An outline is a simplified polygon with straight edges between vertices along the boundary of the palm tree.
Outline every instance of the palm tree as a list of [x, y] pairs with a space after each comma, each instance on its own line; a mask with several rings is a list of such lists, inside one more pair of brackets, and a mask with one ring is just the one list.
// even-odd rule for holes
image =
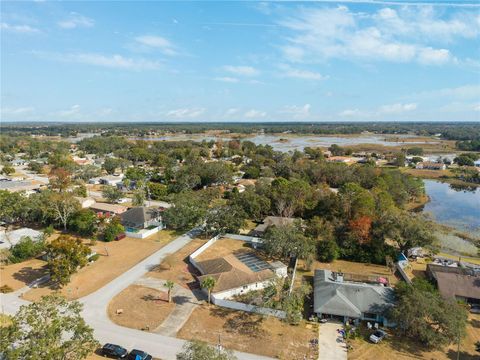
[[215, 286], [216, 282], [216, 281], [213, 277], [209, 276], [208, 275], [201, 283], [201, 287], [207, 289], [208, 293], [208, 303], [210, 303], [211, 297], [211, 292]]
[[169, 280], [165, 282], [164, 285], [168, 290], [168, 301], [170, 304], [171, 300], [171, 292], [174, 286], [174, 282]]

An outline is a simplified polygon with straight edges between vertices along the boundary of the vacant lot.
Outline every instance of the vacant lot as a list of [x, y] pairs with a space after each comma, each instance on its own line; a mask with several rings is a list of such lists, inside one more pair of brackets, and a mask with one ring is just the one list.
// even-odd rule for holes
[[307, 324], [303, 322], [297, 326], [291, 326], [274, 317], [263, 317], [258, 315], [206, 305], [198, 308], [194, 311], [187, 322], [177, 335], [178, 337], [189, 340], [200, 340], [215, 344], [220, 341], [223, 346], [236, 350], [285, 359], [303, 359], [305, 355], [309, 358], [317, 352], [310, 345], [310, 340], [318, 338], [318, 334], [314, 325]]
[[[368, 360], [372, 359], [379, 360], [408, 360], [412, 359], [431, 360], [452, 360], [457, 359], [457, 345], [452, 345], [445, 349], [439, 349], [427, 351], [420, 345], [394, 335], [379, 344], [373, 344], [363, 339], [359, 339], [352, 341], [353, 350], [349, 352], [348, 360]], [[460, 352], [460, 360], [478, 360], [480, 357], [480, 353], [475, 351], [475, 342], [480, 340], [480, 315], [476, 314], [471, 314], [469, 320], [466, 338], [462, 340]]]
[[[135, 285], [131, 285], [114, 297], [108, 307], [108, 314], [111, 320], [117, 324], [123, 326], [142, 330], [153, 330], [161, 324], [171, 312], [175, 306], [174, 302], [168, 303], [168, 293], [141, 286]], [[119, 309], [123, 312], [120, 314], [116, 314]]]
[[0, 267], [0, 273], [1, 285], [7, 285], [11, 287], [14, 291], [19, 289], [25, 286], [48, 273], [46, 267], [46, 262], [41, 260], [36, 259], [32, 259], [16, 264], [6, 265]]
[[194, 275], [196, 272], [195, 268], [188, 263], [188, 256], [206, 242], [206, 240], [200, 239], [195, 239], [178, 251], [167, 256], [159, 266], [145, 275], [145, 277], [152, 277], [164, 280], [170, 280], [186, 288], [192, 285], [195, 280]]
[[[73, 275], [71, 281], [68, 285], [61, 289], [61, 293], [69, 299], [76, 299], [87, 295], [95, 291], [123, 273], [142, 260], [165, 245], [175, 237], [175, 233], [168, 231], [162, 231], [146, 239], [141, 239], [125, 238], [120, 241], [105, 243], [99, 241], [91, 248], [101, 256], [98, 260], [79, 270], [79, 272]], [[46, 284], [36, 289], [33, 289], [24, 294], [24, 298], [28, 300], [35, 301], [54, 290], [51, 284]]]

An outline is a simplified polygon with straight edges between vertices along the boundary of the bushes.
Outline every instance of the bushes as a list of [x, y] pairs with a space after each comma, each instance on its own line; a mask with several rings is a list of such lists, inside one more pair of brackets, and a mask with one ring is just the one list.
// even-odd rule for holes
[[9, 293], [13, 292], [13, 289], [8, 285], [4, 285], [0, 287], [0, 293]]
[[318, 259], [322, 262], [331, 262], [337, 259], [339, 255], [338, 245], [337, 245], [335, 241], [331, 240], [326, 240], [328, 241], [322, 241], [318, 242], [317, 247]]
[[45, 249], [45, 244], [43, 240], [35, 241], [28, 237], [23, 237], [19, 242], [10, 249], [10, 256], [8, 260], [13, 263], [18, 263], [27, 259], [35, 257], [41, 254]]
[[113, 241], [117, 235], [118, 235], [124, 232], [125, 230], [123, 226], [118, 219], [114, 218], [111, 222], [107, 224], [104, 230], [103, 236], [103, 240], [107, 242]]

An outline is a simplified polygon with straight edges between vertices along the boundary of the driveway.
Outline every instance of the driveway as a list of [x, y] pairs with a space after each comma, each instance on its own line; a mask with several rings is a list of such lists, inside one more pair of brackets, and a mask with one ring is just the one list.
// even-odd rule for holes
[[337, 329], [343, 329], [343, 324], [339, 322], [331, 321], [319, 325], [319, 342], [318, 346], [319, 354], [318, 360], [347, 360], [347, 351], [345, 343], [343, 341], [342, 336], [338, 334]]
[[[177, 353], [181, 351], [185, 341], [177, 338], [154, 333], [145, 332], [116, 325], [108, 318], [107, 311], [108, 304], [113, 297], [140, 278], [151, 269], [159, 264], [166, 256], [179, 250], [186, 245], [199, 234], [199, 230], [194, 229], [171, 242], [95, 292], [78, 300], [84, 305], [83, 318], [95, 331], [95, 337], [101, 343], [112, 342], [123, 346], [128, 349], [139, 348], [149, 353], [153, 356], [166, 360], [175, 360]], [[12, 315], [16, 313], [21, 305], [28, 304], [28, 302], [18, 297], [18, 292], [9, 294], [0, 294], [1, 311]], [[270, 358], [247, 353], [235, 352], [239, 360], [265, 360]]]

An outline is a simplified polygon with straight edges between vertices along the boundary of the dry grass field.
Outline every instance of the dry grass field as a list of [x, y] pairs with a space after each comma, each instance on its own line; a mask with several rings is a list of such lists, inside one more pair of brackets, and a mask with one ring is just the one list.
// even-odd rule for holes
[[24, 261], [20, 263], [0, 266], [0, 282], [2, 286], [7, 285], [15, 291], [26, 286], [30, 283], [39, 278], [47, 274], [48, 272], [46, 268], [46, 262], [38, 259], [29, 259], [31, 260]]

